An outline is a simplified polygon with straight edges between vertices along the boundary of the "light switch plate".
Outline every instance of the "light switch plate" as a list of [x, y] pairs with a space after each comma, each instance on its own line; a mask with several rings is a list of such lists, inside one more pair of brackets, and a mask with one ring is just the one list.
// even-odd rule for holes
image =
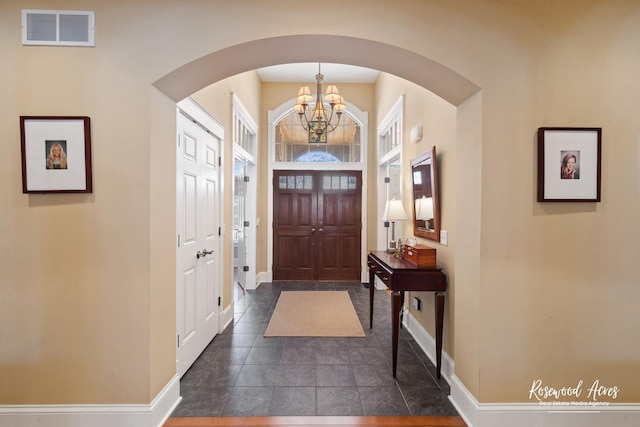
[[443, 245], [448, 245], [448, 232], [445, 230], [441, 230], [440, 233], [440, 243]]

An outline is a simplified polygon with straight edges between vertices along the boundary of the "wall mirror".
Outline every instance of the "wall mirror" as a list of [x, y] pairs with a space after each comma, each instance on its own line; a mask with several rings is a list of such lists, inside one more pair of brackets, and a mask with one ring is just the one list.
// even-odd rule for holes
[[440, 242], [440, 220], [439, 207], [438, 178], [436, 156], [436, 151], [435, 146], [421, 155], [411, 160], [413, 204], [414, 204], [413, 215], [414, 235]]

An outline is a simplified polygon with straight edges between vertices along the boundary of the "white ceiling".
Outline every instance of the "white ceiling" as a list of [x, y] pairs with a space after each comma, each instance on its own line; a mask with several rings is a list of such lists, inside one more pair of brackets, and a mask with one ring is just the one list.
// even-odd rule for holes
[[[296, 63], [292, 64], [285, 64], [261, 68], [257, 70], [260, 79], [265, 82], [297, 82], [302, 83], [307, 82], [311, 83], [315, 82], [315, 76], [318, 72], [318, 63]], [[374, 83], [378, 77], [379, 71], [361, 67], [342, 64], [322, 63], [320, 67], [325, 83]]]

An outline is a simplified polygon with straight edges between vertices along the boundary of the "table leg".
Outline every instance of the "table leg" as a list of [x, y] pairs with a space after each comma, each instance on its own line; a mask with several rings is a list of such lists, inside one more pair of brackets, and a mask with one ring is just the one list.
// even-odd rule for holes
[[404, 313], [405, 297], [405, 293], [404, 291], [400, 291], [401, 295], [401, 303], [400, 301], [401, 307], [399, 323], [399, 328], [402, 329], [403, 329], [403, 317]]
[[391, 316], [392, 314], [392, 346], [393, 374], [393, 378], [396, 378], [397, 364], [398, 340], [399, 330], [400, 316], [402, 305], [402, 296], [400, 291], [392, 291], [391, 295], [392, 309]]
[[370, 268], [369, 273], [369, 286], [370, 308], [370, 329], [372, 329], [373, 315], [374, 300], [375, 282], [375, 274], [372, 268]]
[[440, 292], [436, 292], [435, 295], [436, 337], [436, 360], [437, 378], [440, 379], [441, 375], [442, 344], [443, 331], [444, 315], [445, 297], [444, 293]]

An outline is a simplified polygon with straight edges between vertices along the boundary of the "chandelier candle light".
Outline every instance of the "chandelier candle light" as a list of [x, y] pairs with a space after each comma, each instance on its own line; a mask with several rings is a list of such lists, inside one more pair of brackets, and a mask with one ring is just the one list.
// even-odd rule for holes
[[389, 247], [387, 250], [388, 253], [394, 253], [397, 248], [397, 243], [395, 239], [395, 222], [408, 220], [408, 217], [405, 211], [401, 200], [392, 199], [387, 201], [383, 215], [381, 220], [391, 222], [392, 235], [392, 239], [389, 243]]
[[[335, 85], [328, 85], [324, 99], [329, 103], [330, 109], [330, 115], [327, 114], [327, 110], [321, 98], [322, 90], [323, 76], [320, 71], [320, 63], [316, 77], [317, 86], [316, 101], [310, 116], [308, 116], [309, 106], [309, 102], [314, 99], [308, 86], [300, 87], [294, 109], [298, 113], [302, 127], [309, 133], [309, 143], [327, 143], [327, 133], [335, 130], [339, 125], [342, 113], [346, 108], [345, 102]], [[334, 112], [337, 119], [334, 121]]]

